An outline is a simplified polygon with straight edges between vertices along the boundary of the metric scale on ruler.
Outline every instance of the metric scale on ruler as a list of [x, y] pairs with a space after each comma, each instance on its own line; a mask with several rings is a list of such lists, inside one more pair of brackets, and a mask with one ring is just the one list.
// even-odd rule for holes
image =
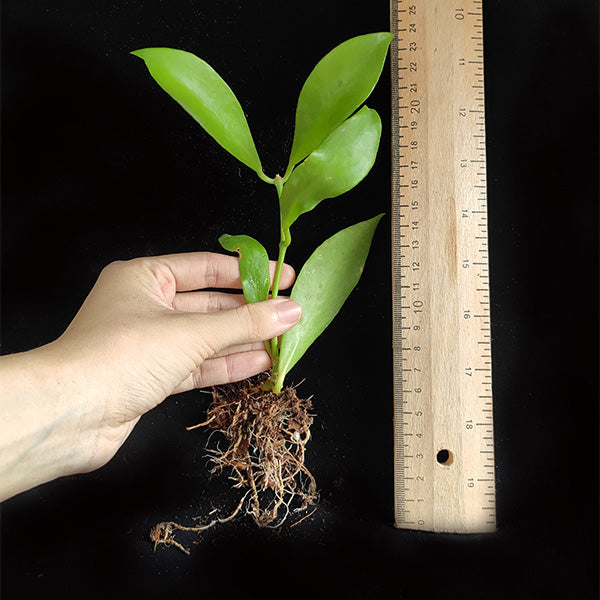
[[402, 528], [441, 532], [472, 533], [496, 530], [490, 315], [487, 230], [482, 1], [470, 0], [397, 0], [391, 2], [392, 46], [392, 235], [394, 380], [395, 526]]

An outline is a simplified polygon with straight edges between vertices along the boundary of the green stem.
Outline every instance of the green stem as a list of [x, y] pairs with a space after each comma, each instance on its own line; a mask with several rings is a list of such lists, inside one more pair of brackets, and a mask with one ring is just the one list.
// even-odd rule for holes
[[257, 174], [260, 179], [265, 182], [271, 184], [276, 185], [276, 180], [265, 175], [264, 172], [260, 171], [256, 171]]
[[[282, 269], [284, 263], [286, 251], [291, 241], [291, 237], [289, 227], [284, 227], [282, 223], [280, 231], [279, 253], [273, 281], [271, 297], [273, 299], [278, 298], [280, 280]], [[275, 382], [273, 378], [279, 379], [277, 374], [279, 359], [279, 336], [265, 342], [273, 363], [273, 377], [263, 385], [263, 389], [273, 389]], [[277, 174], [272, 182], [276, 188], [278, 199], [280, 201], [285, 181]], [[281, 385], [278, 390], [281, 391]]]
[[271, 340], [265, 340], [264, 343], [265, 348], [269, 355], [272, 360], [274, 359], [272, 344]]
[[[289, 229], [289, 227], [285, 228], [281, 223], [280, 233], [279, 254], [272, 287], [272, 299], [277, 298], [279, 289], [280, 278], [287, 248], [289, 246], [291, 239]], [[279, 202], [281, 201], [281, 197], [285, 180], [278, 175], [275, 175], [274, 184], [275, 185]]]
[[[284, 261], [287, 248], [290, 242], [289, 229], [285, 230], [282, 229], [278, 260], [274, 276], [272, 291], [272, 299], [277, 298], [279, 289], [279, 285], [282, 268]], [[279, 338], [276, 337], [271, 340], [273, 354], [274, 368], [274, 372], [278, 362], [279, 354]]]
[[279, 254], [273, 281], [272, 292], [272, 298], [277, 298], [278, 295], [281, 273], [285, 258], [286, 250], [290, 243], [291, 239], [289, 228], [287, 229], [282, 228], [281, 233], [281, 238], [279, 246]]
[[283, 385], [283, 379], [278, 376], [280, 375], [277, 375], [277, 377], [273, 385], [272, 391], [277, 394], [278, 394], [282, 391]]

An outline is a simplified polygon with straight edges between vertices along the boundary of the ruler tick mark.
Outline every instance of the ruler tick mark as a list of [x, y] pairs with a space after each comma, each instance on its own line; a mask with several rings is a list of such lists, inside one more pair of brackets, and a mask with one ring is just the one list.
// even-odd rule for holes
[[[411, 0], [410, 5], [401, 0], [391, 0], [392, 29], [397, 38], [392, 47], [392, 141], [393, 149], [392, 188], [392, 260], [394, 281], [394, 420], [396, 524], [401, 527], [431, 530], [435, 521], [445, 520], [444, 531], [465, 531], [465, 522], [475, 523], [473, 531], [495, 530], [495, 511], [490, 509], [495, 500], [491, 390], [491, 346], [487, 225], [485, 95], [481, 1], [475, 0], [462, 5], [464, 19], [460, 27], [443, 0]], [[460, 461], [479, 485], [467, 491], [458, 470], [447, 469], [443, 492], [435, 475], [441, 465], [426, 458], [439, 439], [460, 439], [468, 435], [472, 443], [463, 446]], [[456, 255], [468, 257], [472, 268], [453, 279], [448, 274], [446, 261], [428, 258], [444, 256], [446, 240], [438, 235], [451, 222], [441, 199], [455, 196], [457, 215], [467, 213], [467, 220], [458, 219]], [[435, 494], [450, 494], [461, 499], [462, 515], [457, 507], [448, 508], [443, 518]], [[420, 91], [444, 87], [448, 92], [433, 99]], [[464, 157], [469, 169], [459, 168], [452, 156]], [[470, 319], [455, 321], [463, 308], [469, 308]], [[465, 117], [458, 116], [455, 106], [465, 106]], [[446, 347], [450, 352], [442, 357], [438, 348]], [[464, 365], [469, 365], [469, 377], [464, 377]], [[472, 424], [472, 432], [464, 428], [465, 421]], [[443, 288], [457, 278], [454, 288]], [[419, 94], [409, 92], [413, 83]], [[456, 64], [462, 65], [459, 78]]]

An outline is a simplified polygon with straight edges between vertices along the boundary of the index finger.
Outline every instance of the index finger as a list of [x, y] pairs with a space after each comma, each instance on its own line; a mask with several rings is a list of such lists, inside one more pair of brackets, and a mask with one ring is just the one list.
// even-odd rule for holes
[[[239, 259], [234, 256], [208, 252], [191, 252], [187, 253], [173, 254], [155, 257], [160, 263], [170, 271], [175, 280], [175, 292], [193, 291], [208, 288], [223, 288], [242, 289], [239, 268]], [[280, 282], [280, 289], [286, 289], [291, 285], [295, 278], [295, 272], [291, 266], [284, 264], [282, 270]], [[270, 261], [270, 276], [272, 282], [276, 265], [276, 261]]]
[[230, 288], [241, 289], [241, 284], [238, 259], [233, 256], [208, 252], [192, 252], [159, 256], [155, 257], [164, 267], [168, 268], [175, 280], [175, 288], [177, 292], [193, 291], [208, 288]]

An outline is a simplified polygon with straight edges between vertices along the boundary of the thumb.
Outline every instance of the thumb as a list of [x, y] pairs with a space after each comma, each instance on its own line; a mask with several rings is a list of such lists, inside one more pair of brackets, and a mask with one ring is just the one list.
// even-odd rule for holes
[[300, 305], [292, 300], [281, 298], [254, 303], [245, 304], [237, 308], [203, 315], [201, 332], [203, 347], [207, 346], [215, 353], [234, 345], [263, 341], [279, 336], [300, 321], [302, 310]]

